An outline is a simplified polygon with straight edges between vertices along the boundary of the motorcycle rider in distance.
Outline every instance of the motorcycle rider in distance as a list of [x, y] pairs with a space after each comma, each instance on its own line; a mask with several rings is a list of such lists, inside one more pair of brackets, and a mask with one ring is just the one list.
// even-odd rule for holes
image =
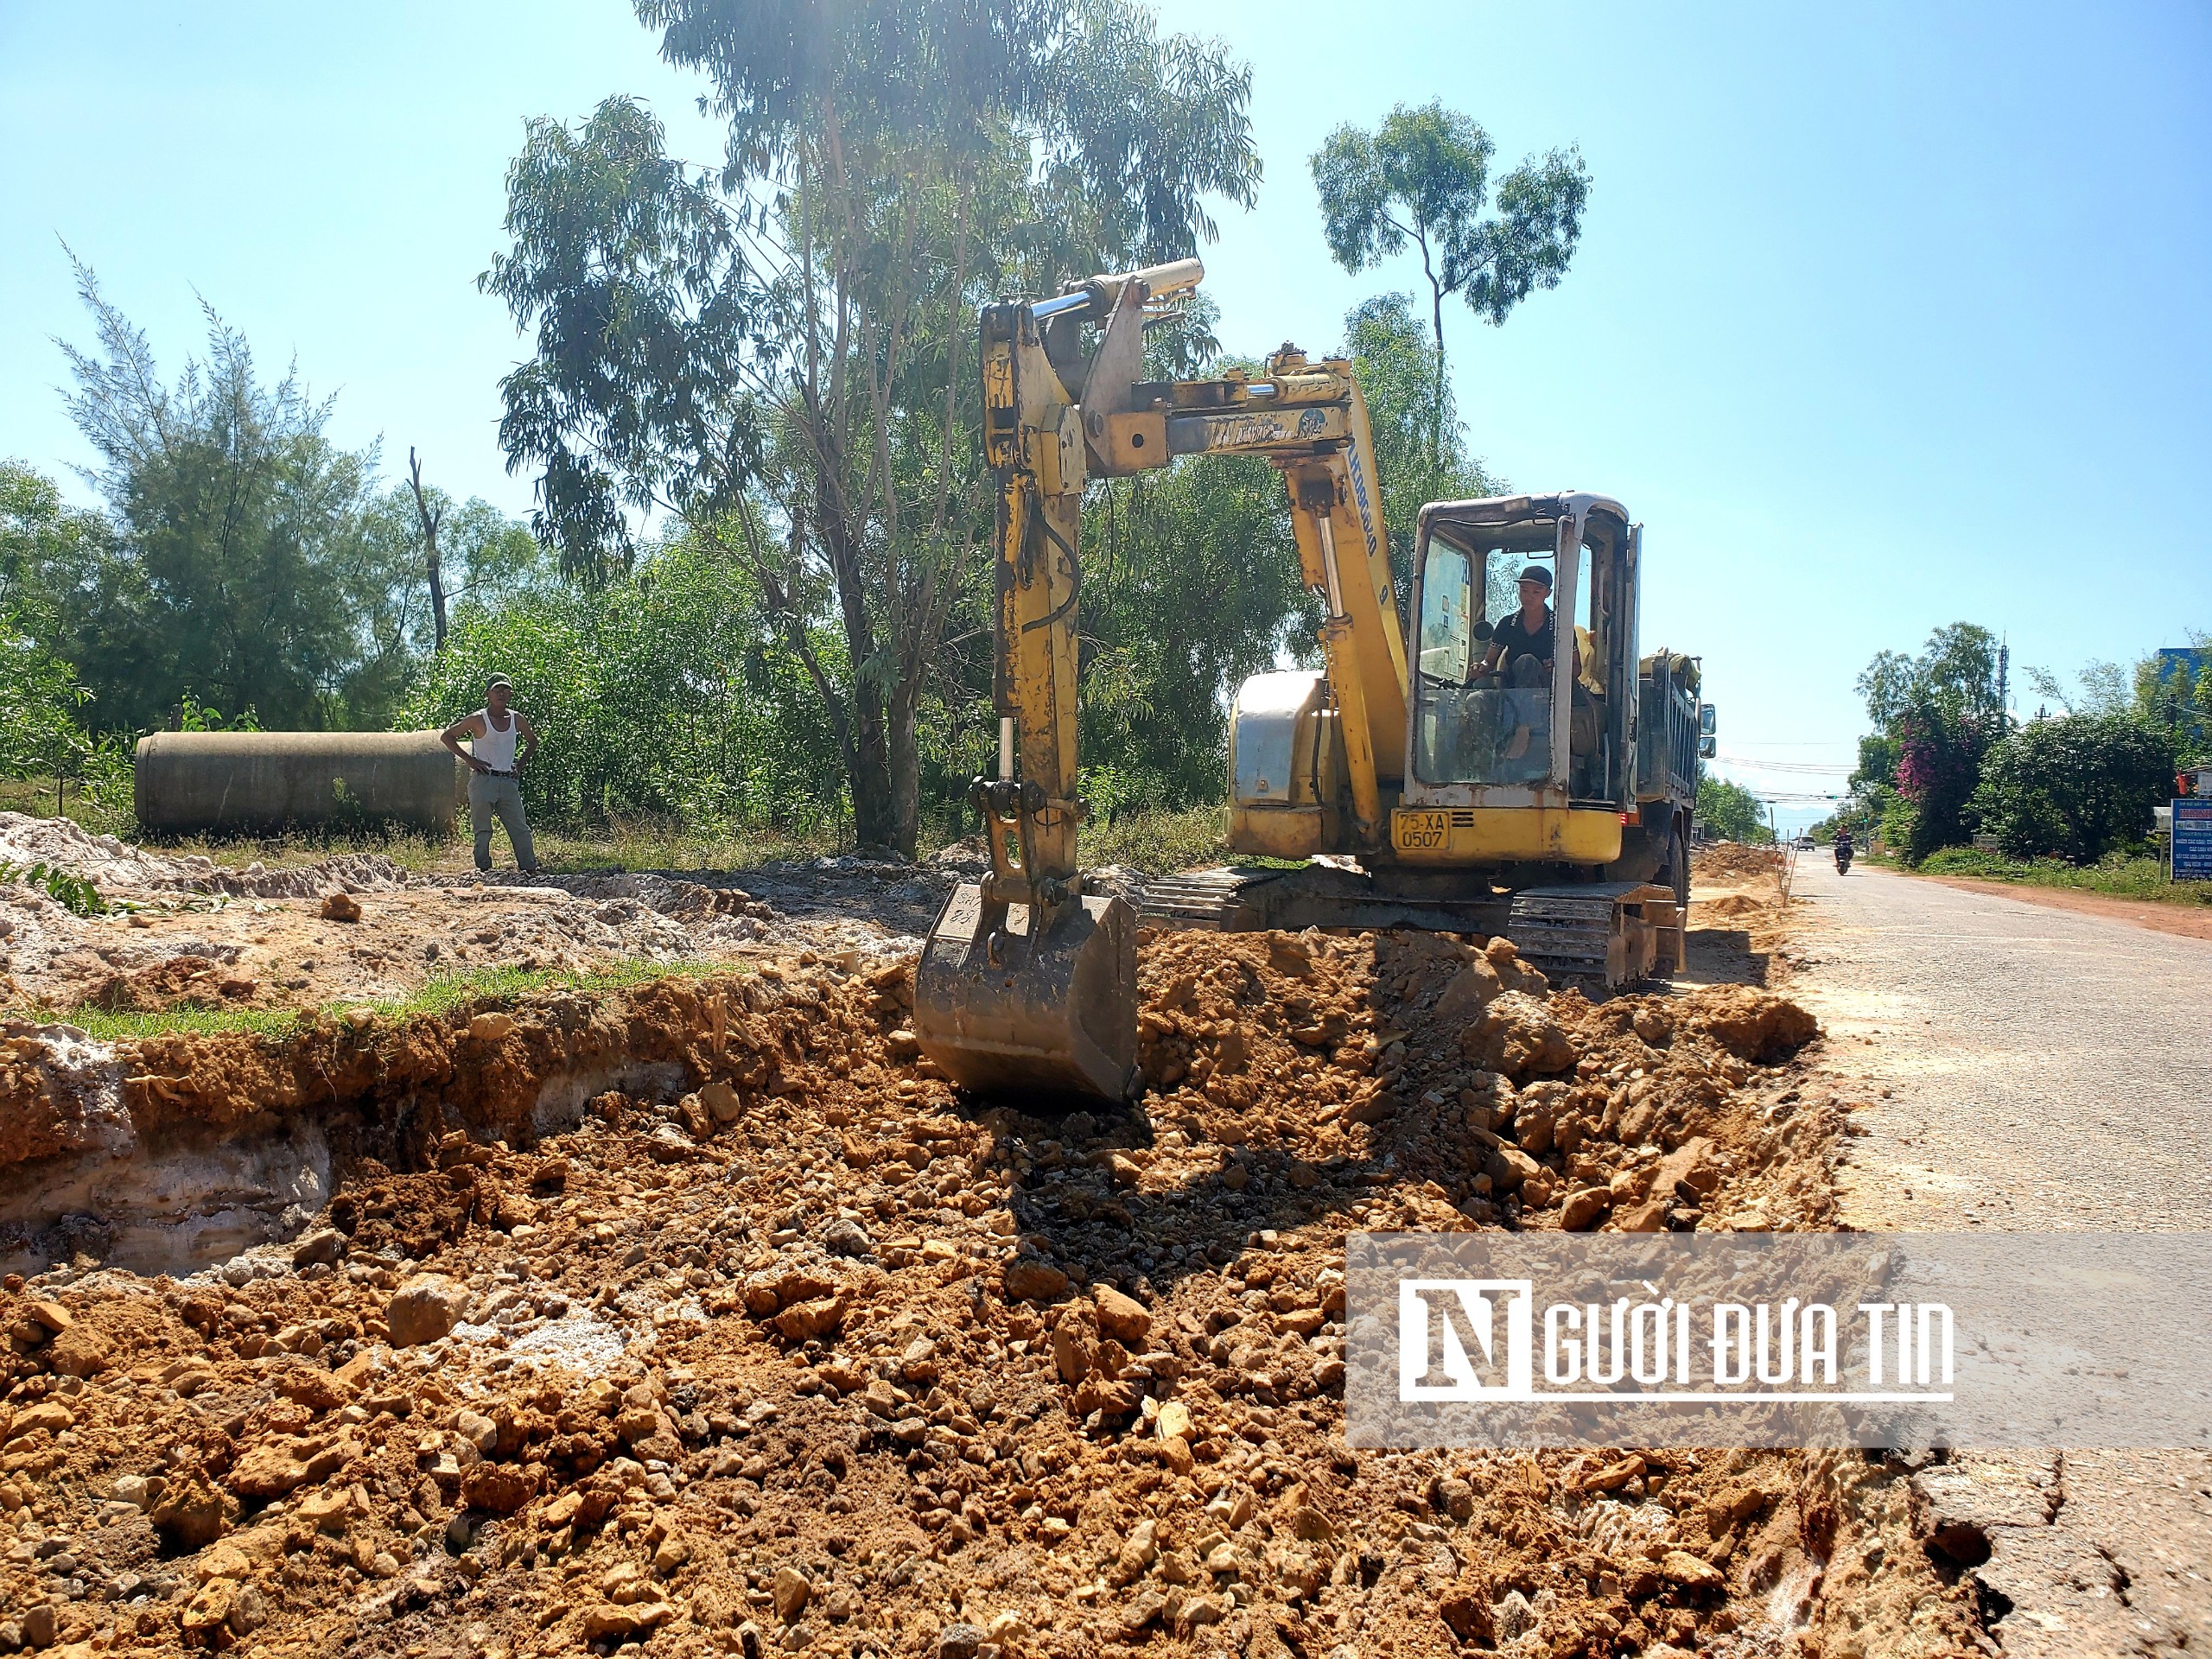
[[1853, 855], [1853, 841], [1848, 830], [1838, 830], [1834, 843], [1834, 857], [1838, 874], [1847, 874]]

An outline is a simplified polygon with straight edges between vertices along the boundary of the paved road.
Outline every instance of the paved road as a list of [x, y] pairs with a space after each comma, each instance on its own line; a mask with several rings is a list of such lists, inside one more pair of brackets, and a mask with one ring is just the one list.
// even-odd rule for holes
[[[1813, 920], [1800, 941], [1811, 963], [1789, 989], [1819, 1014], [1829, 1034], [1828, 1064], [1845, 1097], [1866, 1100], [1842, 1174], [1844, 1220], [1871, 1230], [2212, 1230], [2212, 944], [1860, 868], [1847, 879], [1808, 859], [1799, 874]], [[1922, 1483], [1940, 1515], [1980, 1527], [1994, 1553], [1979, 1571], [1993, 1633], [2008, 1656], [2212, 1654], [2212, 1454], [2075, 1451], [2053, 1456], [1972, 1455], [1924, 1472]]]

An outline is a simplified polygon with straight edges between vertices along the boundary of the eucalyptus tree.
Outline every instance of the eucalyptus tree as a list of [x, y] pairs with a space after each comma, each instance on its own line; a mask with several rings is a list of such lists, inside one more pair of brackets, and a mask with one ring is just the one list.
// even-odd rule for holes
[[610, 99], [579, 126], [536, 120], [508, 178], [511, 247], [483, 278], [533, 339], [533, 356], [505, 380], [502, 439], [512, 466], [539, 469], [538, 530], [575, 571], [601, 576], [626, 566], [649, 517], [671, 513], [743, 567], [772, 625], [819, 696], [845, 766], [858, 838], [911, 851], [916, 840], [925, 706], [974, 692], [942, 671], [944, 645], [963, 611], [979, 615], [993, 511], [980, 454], [974, 321], [978, 304], [1100, 270], [1187, 253], [1211, 232], [1208, 199], [1249, 203], [1259, 173], [1244, 113], [1249, 80], [1217, 44], [1159, 35], [1150, 14], [1124, 0], [637, 0], [668, 61], [703, 73], [728, 137], [718, 165], [671, 157], [660, 124], [634, 102]]
[[1330, 251], [1342, 268], [1355, 274], [1414, 246], [1431, 291], [1437, 393], [1431, 441], [1433, 459], [1441, 446], [1446, 359], [1442, 321], [1445, 298], [1456, 293], [1483, 319], [1497, 327], [1531, 291], [1557, 287], [1575, 251], [1592, 181], [1577, 146], [1529, 157], [1497, 182], [1494, 215], [1484, 218], [1495, 143], [1471, 117], [1432, 102], [1417, 109], [1400, 105], [1371, 132], [1346, 123], [1334, 129], [1310, 159]]

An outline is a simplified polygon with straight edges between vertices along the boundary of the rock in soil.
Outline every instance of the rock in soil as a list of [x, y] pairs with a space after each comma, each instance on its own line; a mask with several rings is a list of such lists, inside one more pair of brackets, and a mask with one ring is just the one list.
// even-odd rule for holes
[[102, 1263], [153, 1216], [14, 1213], [11, 1249], [48, 1266], [0, 1289], [0, 1597], [18, 1641], [389, 1655], [550, 1653], [635, 1642], [652, 1653], [1306, 1655], [1665, 1652], [1965, 1652], [1970, 1613], [1915, 1544], [1902, 1480], [1857, 1455], [1648, 1451], [1621, 1475], [1590, 1453], [1355, 1452], [1343, 1439], [1343, 1244], [1347, 1230], [1604, 1225], [1631, 1202], [1668, 1225], [1823, 1224], [1832, 1109], [1796, 1101], [1781, 1052], [1811, 1032], [1789, 1003], [1738, 988], [1591, 1002], [1546, 986], [1504, 947], [1435, 938], [1166, 934], [1141, 944], [1144, 1098], [1046, 1117], [963, 1099], [895, 1037], [912, 1017], [909, 960], [771, 960], [748, 974], [663, 980], [600, 998], [551, 993], [404, 1020], [322, 1020], [283, 1038], [165, 1036], [97, 1052], [54, 1028], [12, 1027], [0, 1065], [0, 1179], [15, 1194], [78, 1192], [63, 1175], [188, 1146], [234, 1172], [312, 1140], [330, 1198], [293, 1206], [294, 1238], [164, 1279]]

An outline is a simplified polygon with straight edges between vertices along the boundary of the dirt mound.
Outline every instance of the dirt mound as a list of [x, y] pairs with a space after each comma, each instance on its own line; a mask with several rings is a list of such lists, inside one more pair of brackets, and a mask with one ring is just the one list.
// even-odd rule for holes
[[1773, 909], [1772, 905], [1748, 893], [1738, 892], [1722, 892], [1708, 896], [1700, 896], [1695, 900], [1694, 915], [1699, 922], [1748, 918], [1764, 918]]
[[[1620, 1203], [1685, 1225], [1738, 1200], [1778, 1205], [1817, 1185], [1821, 1112], [1773, 1106], [1783, 1079], [1751, 1060], [1794, 1030], [1777, 999], [1555, 995], [1503, 944], [1477, 950], [1447, 939], [1161, 934], [1142, 944], [1143, 1064], [1157, 1090], [1135, 1109], [1041, 1118], [966, 1105], [914, 1054], [907, 964], [769, 963], [757, 976], [655, 984], [620, 998], [536, 998], [399, 1024], [328, 1022], [284, 1043], [179, 1039], [120, 1052], [132, 1130], [148, 1145], [264, 1138], [312, 1119], [332, 1147], [333, 1201], [303, 1233], [175, 1282], [76, 1264], [0, 1294], [3, 1509], [22, 1544], [0, 1559], [0, 1606], [35, 1611], [42, 1639], [400, 1654], [450, 1649], [541, 1652], [642, 1640], [652, 1650], [1043, 1656], [1458, 1652], [1764, 1652], [1832, 1618], [1871, 1652], [1951, 1651], [1963, 1618], [1916, 1550], [1896, 1548], [1903, 1489], [1863, 1459], [1669, 1452], [1629, 1459], [1350, 1452], [1342, 1440], [1342, 1243], [1346, 1229], [1552, 1224], [1575, 1183], [1625, 1173]], [[1666, 1159], [1664, 1193], [1632, 1190]]]
[[25, 866], [42, 862], [92, 881], [103, 893], [181, 892], [271, 899], [315, 897], [335, 888], [353, 893], [390, 891], [407, 884], [408, 872], [386, 856], [372, 854], [344, 854], [307, 866], [269, 871], [257, 862], [239, 872], [219, 867], [204, 856], [167, 857], [106, 836], [94, 836], [68, 818], [42, 819], [0, 811], [0, 858]]
[[1725, 842], [1707, 843], [1694, 849], [1692, 857], [1692, 879], [1716, 881], [1744, 879], [1770, 874], [1781, 868], [1782, 853], [1775, 847]]
[[[110, 914], [80, 918], [33, 888], [0, 887], [0, 1006], [62, 1011], [87, 1006], [117, 1012], [175, 1007], [321, 1007], [335, 1001], [393, 1001], [442, 976], [498, 968], [584, 974], [622, 961], [729, 960], [798, 948], [875, 958], [913, 949], [911, 935], [852, 917], [789, 918], [741, 887], [652, 874], [601, 874], [501, 880], [409, 878], [384, 859], [352, 855], [299, 870], [233, 874], [165, 868], [207, 861], [159, 861], [111, 841], [123, 855], [104, 875], [99, 860], [81, 861], [120, 907]], [[38, 846], [99, 845], [73, 824]], [[129, 888], [111, 879], [118, 872], [149, 884]]]
[[1700, 1033], [1739, 1059], [1771, 1063], [1788, 1057], [1819, 1034], [1818, 1022], [1805, 1008], [1786, 998], [1745, 985], [1710, 987], [1693, 997], [1675, 1020], [1678, 1027]]
[[[1791, 1186], [1770, 1192], [1770, 1171], [1789, 1159], [1736, 1090], [1752, 1077], [1751, 1061], [1778, 1061], [1817, 1033], [1815, 1022], [1787, 1000], [1740, 987], [1700, 988], [1680, 996], [1621, 997], [1595, 1007], [1573, 992], [1554, 995], [1502, 938], [1480, 950], [1435, 934], [1361, 937], [1166, 934], [1150, 941], [1141, 959], [1141, 1051], [1167, 1181], [1186, 1181], [1211, 1164], [1223, 1184], [1240, 1192], [1300, 1191], [1392, 1163], [1425, 1175], [1404, 1224], [1457, 1229], [1504, 1221], [1520, 1225], [1694, 1226], [1715, 1213], [1805, 1225], [1825, 1214], [1821, 1203]], [[1694, 1141], [1699, 1198], [1652, 1188], [1657, 1164]]]

